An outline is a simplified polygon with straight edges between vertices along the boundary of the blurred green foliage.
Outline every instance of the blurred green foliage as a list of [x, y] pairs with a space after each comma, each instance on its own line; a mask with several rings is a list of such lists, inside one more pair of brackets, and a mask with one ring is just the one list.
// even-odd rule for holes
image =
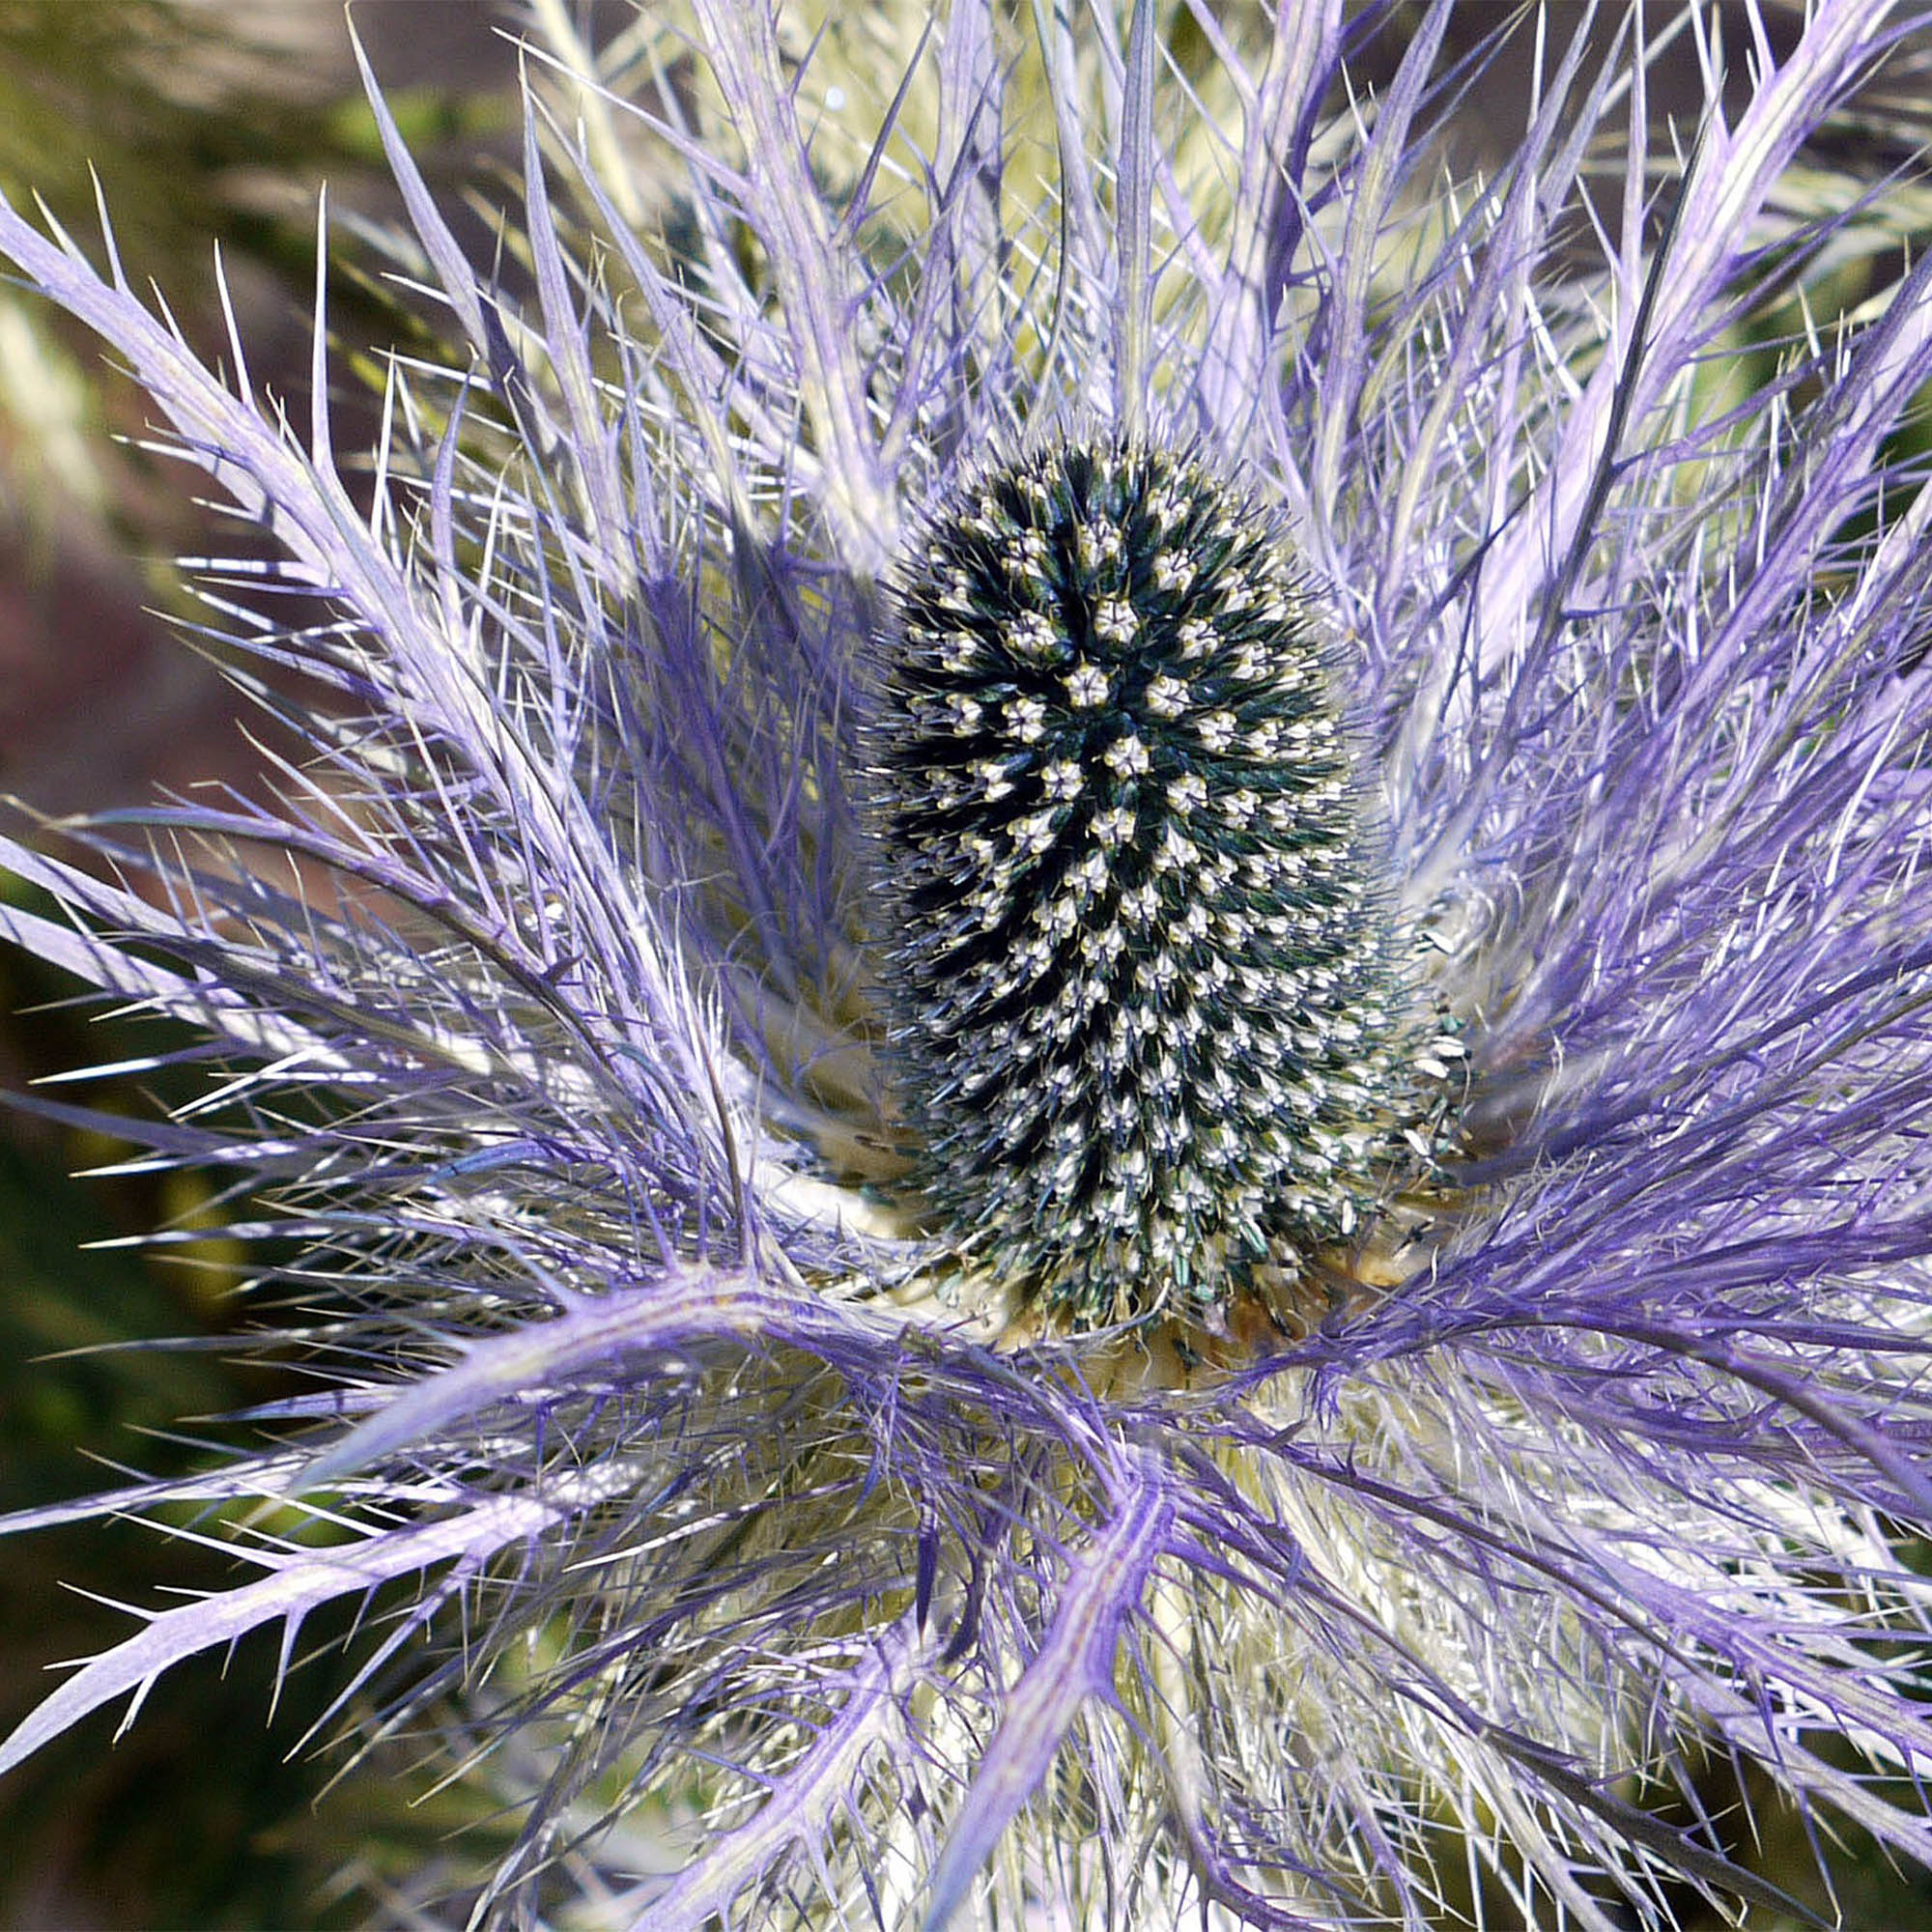
[[[83, 1726], [0, 1788], [0, 1923], [56, 1927], [268, 1926], [315, 1924], [313, 1846], [267, 1846], [267, 1834], [317, 1788], [316, 1768], [284, 1755], [330, 1673], [297, 1672], [273, 1730], [267, 1721], [272, 1650], [247, 1646], [222, 1675], [198, 1670], [160, 1685], [128, 1738], [110, 1748], [111, 1720]], [[157, 1469], [183, 1466], [193, 1453], [167, 1431], [272, 1392], [263, 1376], [206, 1350], [159, 1351], [136, 1346], [146, 1338], [203, 1333], [223, 1315], [200, 1272], [126, 1243], [165, 1217], [167, 1188], [152, 1177], [88, 1184], [64, 1173], [79, 1159], [107, 1160], [110, 1143], [16, 1119], [0, 1141], [0, 1510], [30, 1509], [112, 1478], [79, 1450]], [[125, 1525], [37, 1534], [8, 1546], [0, 1569], [0, 1718], [11, 1725], [45, 1691], [44, 1666], [85, 1655], [128, 1634], [128, 1618], [112, 1604], [152, 1602], [165, 1585], [215, 1588], [234, 1577], [230, 1558], [165, 1543], [152, 1531]], [[11, 953], [0, 959], [0, 1001], [9, 1084], [52, 1070], [153, 1050], [166, 1039], [155, 1022], [90, 1020], [55, 974]], [[154, 1104], [108, 1087], [106, 1105]]]

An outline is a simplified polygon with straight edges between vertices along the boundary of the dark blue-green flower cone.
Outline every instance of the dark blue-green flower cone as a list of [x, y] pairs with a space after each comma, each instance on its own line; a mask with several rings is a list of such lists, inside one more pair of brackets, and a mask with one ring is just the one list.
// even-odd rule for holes
[[962, 1250], [1027, 1280], [1041, 1299], [1083, 1324], [1214, 1307], [1266, 1265], [1358, 1232], [1420, 1110], [1403, 1053], [1410, 1005], [1319, 631], [1276, 517], [1194, 461], [1120, 440], [1057, 442], [977, 474], [929, 522], [898, 575], [874, 730], [872, 814], [888, 998], [927, 1193]]

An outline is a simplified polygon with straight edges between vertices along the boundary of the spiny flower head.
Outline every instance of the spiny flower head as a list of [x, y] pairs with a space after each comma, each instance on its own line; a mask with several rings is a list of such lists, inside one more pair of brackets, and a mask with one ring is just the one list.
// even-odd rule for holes
[[[203, 564], [208, 629], [309, 753], [276, 767], [271, 798], [177, 801], [139, 838], [98, 826], [107, 876], [6, 845], [62, 917], [0, 903], [0, 928], [101, 990], [198, 1028], [175, 1073], [209, 1086], [145, 1134], [148, 1165], [218, 1175], [262, 1260], [261, 1343], [303, 1377], [198, 1470], [5, 1521], [186, 1514], [249, 1571], [218, 1598], [156, 1605], [0, 1743], [0, 1768], [187, 1658], [339, 1602], [362, 1611], [338, 1718], [377, 1773], [476, 1793], [477, 1829], [370, 1881], [386, 1920], [648, 1927], [1419, 1927], [1455, 1905], [1496, 1925], [1662, 1926], [1691, 1898], [1779, 1903], [1745, 1857], [1753, 1792], [1932, 1868], [1932, 1600], [1908, 1538], [1932, 1532], [1932, 689], [1921, 397], [1932, 378], [1932, 271], [1911, 188], [1819, 179], [1833, 133], [1901, 42], [1884, 0], [1831, 0], [1729, 50], [1702, 8], [1545, 43], [1497, 167], [1452, 176], [1456, 108], [1491, 44], [1455, 56], [1450, 4], [1387, 13], [1403, 43], [1372, 85], [1379, 14], [1294, 4], [1252, 42], [1215, 8], [949, 9], [829, 76], [821, 63], [895, 14], [810, 24], [753, 0], [696, 0], [593, 53], [551, 7], [558, 112], [534, 102], [501, 267], [471, 261], [370, 91], [412, 224], [400, 277], [445, 351], [387, 359], [378, 446], [343, 478], [321, 311], [306, 420], [255, 394], [240, 342], [209, 368], [136, 294], [118, 256], [0, 210], [0, 247], [148, 387], [164, 441], [280, 549]], [[1182, 933], [1191, 917], [1254, 919], [1259, 884], [1174, 893], [1133, 957], [1336, 982], [1294, 1009], [1190, 985], [1111, 1077], [1117, 991], [1078, 1057], [1016, 1058], [1062, 987], [970, 1010], [1034, 939], [952, 975], [934, 880], [1051, 926], [1069, 890], [1017, 864], [984, 763], [1030, 724], [926, 671], [925, 634], [1013, 651], [1005, 559], [968, 528], [985, 517], [1069, 586], [1102, 581], [1105, 529], [1069, 502], [1079, 469], [1114, 488], [1121, 558], [1186, 570], [1216, 518], [1237, 528], [1199, 597], [1239, 619], [1192, 683], [1181, 634], [1078, 600], [1054, 635], [1131, 701], [1135, 737], [1080, 738], [1083, 796], [1174, 776], [1107, 862], [1125, 903], [1178, 833], [1200, 858], [1310, 866], [1319, 935]], [[1188, 994], [1206, 1019], [1182, 1117], [1229, 1134], [1192, 1222], [1122, 1186], [1137, 1133], [1153, 1149]], [[992, 1160], [988, 1136], [1033, 1097], [948, 1087], [986, 1064], [1072, 1072], [1094, 1181], [1050, 1196], [1045, 1153]], [[1671, 46], [1690, 53], [1706, 114], [1681, 151], [1653, 140], [1645, 90]], [[1315, 765], [1252, 770], [1184, 732], [1227, 710], [1240, 731], [1313, 729]], [[1318, 1172], [1321, 1135], [1274, 1137], [1315, 1082], [1360, 1089], [1317, 1124], [1368, 1142]], [[914, 767], [877, 711], [972, 699]], [[1225, 812], [1333, 796], [1247, 851]], [[623, 157], [632, 137], [678, 175], [674, 204], [651, 204]], [[1132, 536], [1139, 474], [1195, 534]], [[1042, 729], [1088, 730], [1065, 680], [1036, 687]], [[276, 696], [250, 657], [326, 685], [312, 709]], [[933, 546], [970, 565], [961, 611], [921, 560]], [[1064, 534], [1026, 500], [1025, 478], [1069, 486]], [[1439, 1122], [1434, 1033], [1467, 1050]], [[1231, 1040], [1298, 1027], [1286, 1072]]]
[[965, 482], [917, 539], [899, 575], [873, 730], [884, 997], [897, 1022], [920, 1161], [957, 1251], [1025, 1281], [1080, 1321], [1105, 1322], [1177, 1304], [1210, 1310], [1291, 1237], [1314, 1245], [1354, 1235], [1398, 1131], [1420, 1107], [1398, 1084], [1404, 988], [1325, 655], [1276, 514], [1185, 458], [1130, 442], [1056, 440]]

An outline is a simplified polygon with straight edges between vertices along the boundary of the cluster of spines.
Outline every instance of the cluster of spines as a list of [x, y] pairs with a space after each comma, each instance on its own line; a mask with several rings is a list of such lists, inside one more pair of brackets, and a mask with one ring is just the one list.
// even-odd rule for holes
[[1055, 443], [980, 472], [928, 522], [896, 575], [880, 675], [869, 796], [888, 1003], [923, 1186], [962, 1253], [1013, 1275], [1076, 1326], [1214, 1308], [1264, 1267], [1354, 1235], [1416, 1113], [1406, 1058], [1407, 996], [1361, 820], [1351, 750], [1277, 517], [1191, 460], [1116, 440]]

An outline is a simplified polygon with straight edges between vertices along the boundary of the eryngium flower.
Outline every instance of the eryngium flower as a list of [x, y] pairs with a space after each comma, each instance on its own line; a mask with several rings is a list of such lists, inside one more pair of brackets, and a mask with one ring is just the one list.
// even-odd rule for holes
[[[645, 16], [605, 69], [565, 37], [567, 115], [529, 119], [520, 241], [499, 278], [470, 263], [375, 105], [416, 231], [407, 282], [440, 294], [448, 354], [391, 361], [372, 480], [340, 480], [321, 347], [304, 432], [252, 392], [239, 343], [217, 376], [80, 245], [7, 214], [0, 243], [148, 384], [171, 445], [280, 544], [280, 566], [207, 565], [210, 628], [329, 686], [273, 804], [184, 803], [116, 856], [148, 895], [10, 846], [70, 921], [7, 910], [5, 929], [103, 989], [196, 1023], [223, 1049], [205, 1101], [145, 1130], [156, 1164], [202, 1164], [255, 1191], [267, 1332], [321, 1386], [255, 1417], [226, 1463], [11, 1522], [200, 1506], [256, 1575], [216, 1600], [167, 1605], [56, 1688], [0, 1762], [193, 1654], [340, 1598], [369, 1610], [344, 1721], [467, 1773], [514, 1824], [403, 1875], [494, 1923], [1133, 1927], [1423, 1922], [1467, 1858], [1496, 1920], [1609, 1928], [1768, 1891], [1737, 1860], [1749, 1792], [1932, 1863], [1925, 1584], [1932, 1228], [1932, 677], [1923, 659], [1932, 559], [1913, 412], [1932, 370], [1932, 270], [1903, 187], [1834, 181], [1820, 158], [1896, 31], [1877, 0], [1833, 0], [1726, 54], [1702, 13], [1675, 23], [1707, 96], [1695, 139], [1653, 153], [1646, 103], [1655, 18], [1544, 50], [1487, 173], [1446, 189], [1459, 95], [1492, 50], [1447, 58], [1448, 7], [1428, 10], [1376, 94], [1374, 21], [1295, 6], [1252, 45], [1208, 9], [1036, 16], [1031, 34], [964, 0], [888, 57], [730, 0], [696, 0], [688, 34]], [[1195, 1310], [1176, 1276], [1042, 1296], [1009, 1234], [976, 1246], [969, 1180], [921, 1150], [920, 1055], [889, 1039], [919, 937], [881, 933], [861, 817], [895, 572], [974, 477], [1053, 440], [1204, 466], [1288, 529], [1324, 635], [1403, 974], [1468, 1058], [1416, 1166], [1362, 1192], [1356, 1228]], [[678, 198], [654, 212], [620, 157], [627, 128], [683, 170]], [[857, 103], [880, 71], [905, 74], [868, 123]], [[622, 107], [623, 54], [653, 83]]]
[[1356, 823], [1353, 765], [1303, 595], [1269, 515], [1193, 465], [1146, 448], [1058, 443], [970, 479], [907, 551], [872, 723], [873, 800], [884, 1004], [895, 1015], [925, 1192], [945, 1207], [953, 1250], [1034, 1284], [1042, 1298], [1086, 1325], [1177, 1308], [1209, 1313], [1294, 1237], [1317, 1245], [1354, 1234], [1391, 1147], [1423, 1109], [1398, 1088], [1402, 985], [1379, 900], [1378, 867]]

